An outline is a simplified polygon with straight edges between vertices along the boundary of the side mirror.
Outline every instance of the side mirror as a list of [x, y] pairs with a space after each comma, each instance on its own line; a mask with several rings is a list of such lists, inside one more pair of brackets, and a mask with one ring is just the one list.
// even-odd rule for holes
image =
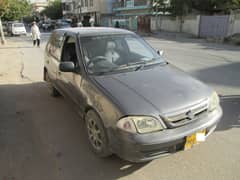
[[157, 52], [160, 56], [163, 56], [164, 55], [164, 51], [162, 50], [159, 51], [158, 49]]
[[59, 70], [63, 72], [75, 72], [75, 66], [73, 62], [61, 62], [59, 66]]

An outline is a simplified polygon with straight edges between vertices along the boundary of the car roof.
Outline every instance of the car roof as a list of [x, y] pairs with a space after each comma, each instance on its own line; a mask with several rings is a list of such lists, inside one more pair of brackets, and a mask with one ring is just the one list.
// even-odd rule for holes
[[134, 34], [133, 32], [126, 30], [117, 28], [101, 27], [78, 27], [74, 28], [68, 28], [58, 29], [54, 31], [60, 31], [69, 32], [75, 34], [79, 34], [81, 36], [93, 36], [100, 35], [123, 34]]

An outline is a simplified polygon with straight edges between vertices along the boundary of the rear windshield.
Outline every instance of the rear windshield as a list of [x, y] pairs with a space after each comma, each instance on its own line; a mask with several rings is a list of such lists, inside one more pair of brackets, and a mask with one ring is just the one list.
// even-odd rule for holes
[[12, 25], [15, 27], [24, 27], [24, 24], [20, 23], [17, 23]]

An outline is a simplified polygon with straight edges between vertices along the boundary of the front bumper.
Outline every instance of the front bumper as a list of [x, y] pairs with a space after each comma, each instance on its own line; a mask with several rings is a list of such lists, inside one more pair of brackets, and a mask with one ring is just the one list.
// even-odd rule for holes
[[109, 132], [110, 145], [113, 152], [122, 158], [129, 161], [136, 162], [140, 162], [147, 161], [161, 157], [184, 149], [184, 146], [186, 141], [186, 137], [202, 130], [206, 129], [206, 137], [210, 135], [215, 129], [218, 123], [222, 116], [222, 110], [219, 106], [219, 108], [198, 120], [184, 126], [173, 129], [168, 129], [158, 132], [146, 134], [131, 134], [123, 131], [119, 129], [111, 130]]
[[16, 32], [17, 31], [13, 32], [13, 35], [25, 35], [28, 34], [24, 31], [18, 31]]

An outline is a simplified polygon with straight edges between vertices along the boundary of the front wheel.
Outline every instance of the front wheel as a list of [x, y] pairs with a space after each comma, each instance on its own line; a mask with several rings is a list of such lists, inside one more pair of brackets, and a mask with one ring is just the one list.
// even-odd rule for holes
[[97, 113], [94, 112], [96, 111], [90, 110], [89, 110], [86, 115], [85, 118], [85, 125], [89, 142], [92, 149], [94, 153], [98, 155], [100, 157], [106, 157], [112, 154], [111, 153], [109, 150], [108, 145], [107, 135], [105, 131], [105, 129], [101, 120]]

